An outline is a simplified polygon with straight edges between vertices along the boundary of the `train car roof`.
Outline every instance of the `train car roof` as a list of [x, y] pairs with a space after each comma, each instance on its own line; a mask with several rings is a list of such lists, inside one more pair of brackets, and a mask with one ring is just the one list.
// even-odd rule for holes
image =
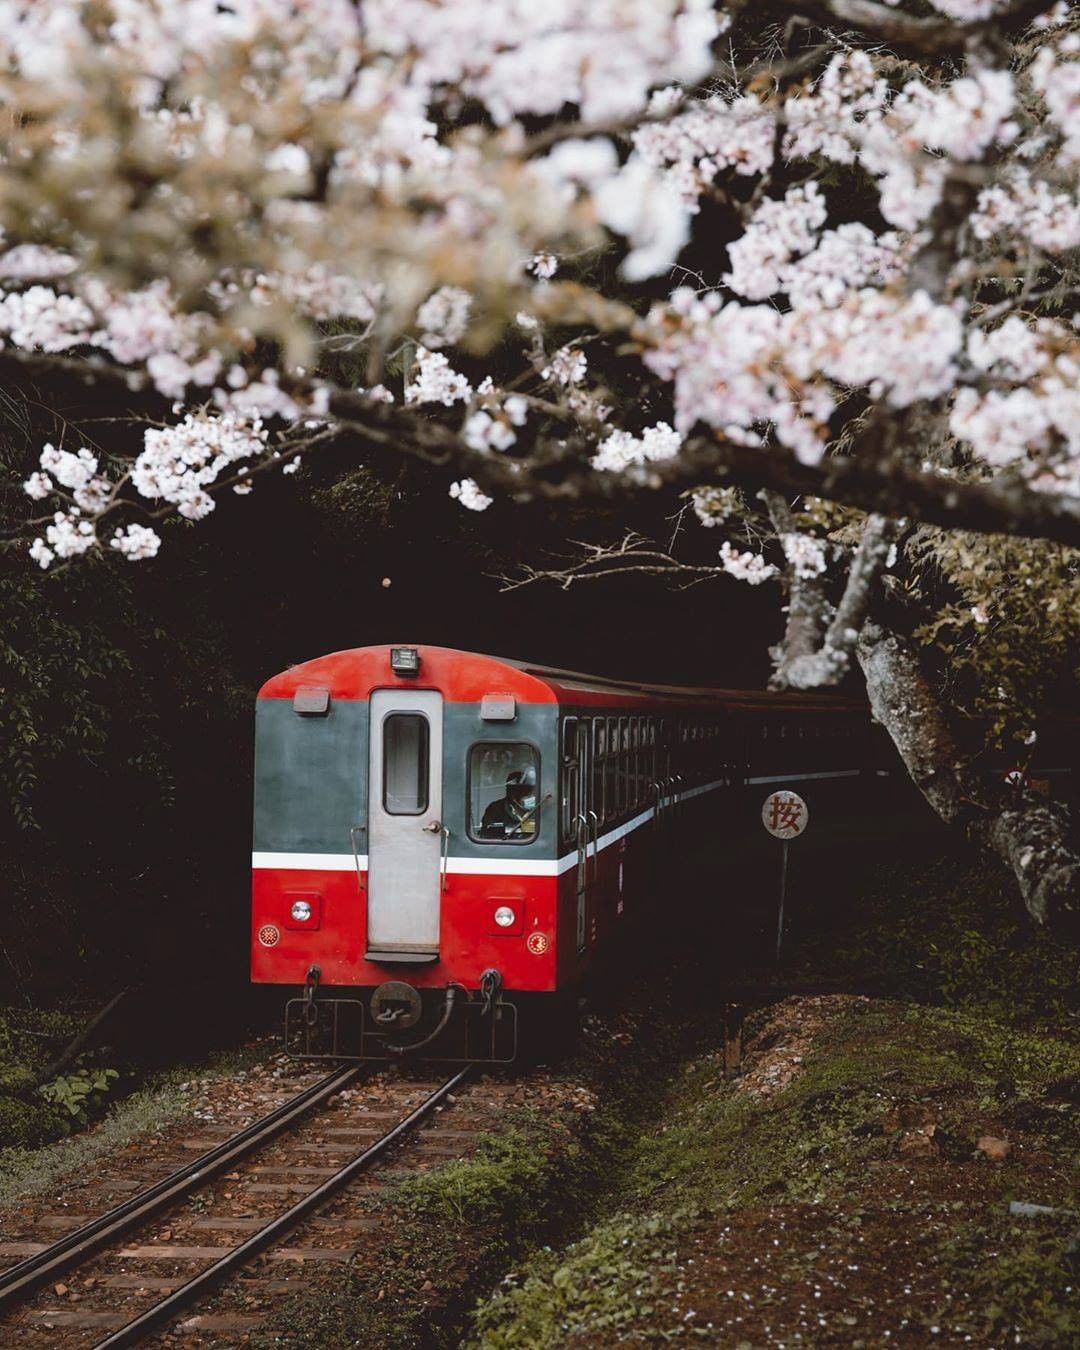
[[[295, 665], [269, 679], [259, 691], [259, 699], [292, 699], [300, 688], [326, 688], [334, 698], [364, 700], [374, 689], [392, 687], [412, 688], [439, 687], [450, 702], [474, 702], [491, 693], [511, 694], [526, 703], [599, 704], [632, 707], [658, 703], [684, 706], [720, 706], [731, 712], [774, 713], [778, 711], [852, 713], [869, 711], [864, 700], [836, 694], [736, 690], [701, 686], [679, 686], [630, 681], [555, 668], [525, 661], [422, 644], [404, 643], [345, 649]], [[412, 647], [420, 654], [419, 676], [398, 676], [389, 665], [392, 647]]]

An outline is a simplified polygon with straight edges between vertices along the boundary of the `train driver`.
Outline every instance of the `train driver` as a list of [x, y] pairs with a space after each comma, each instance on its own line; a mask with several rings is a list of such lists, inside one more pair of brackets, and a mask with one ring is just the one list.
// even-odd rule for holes
[[491, 802], [483, 813], [481, 828], [482, 838], [521, 839], [535, 834], [537, 801], [536, 788], [536, 769], [530, 766], [522, 770], [511, 771], [507, 776], [504, 796]]

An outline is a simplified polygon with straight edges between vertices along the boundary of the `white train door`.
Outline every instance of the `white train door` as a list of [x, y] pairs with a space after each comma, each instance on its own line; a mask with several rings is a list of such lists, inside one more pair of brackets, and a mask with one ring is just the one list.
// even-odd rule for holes
[[430, 959], [438, 955], [440, 922], [442, 826], [442, 695], [435, 690], [375, 690], [370, 699], [370, 753], [369, 758], [367, 947], [369, 956]]

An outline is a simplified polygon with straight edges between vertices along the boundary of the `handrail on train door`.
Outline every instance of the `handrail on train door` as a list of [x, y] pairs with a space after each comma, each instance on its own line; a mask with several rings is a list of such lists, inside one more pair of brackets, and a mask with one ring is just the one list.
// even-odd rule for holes
[[360, 866], [360, 859], [356, 839], [357, 833], [366, 833], [367, 827], [363, 825], [352, 825], [349, 830], [350, 839], [356, 870], [359, 892], [363, 894], [365, 887], [362, 872]]
[[592, 818], [593, 824], [593, 881], [596, 882], [598, 874], [598, 841], [599, 819], [598, 815], [594, 810], [590, 809], [586, 813]]

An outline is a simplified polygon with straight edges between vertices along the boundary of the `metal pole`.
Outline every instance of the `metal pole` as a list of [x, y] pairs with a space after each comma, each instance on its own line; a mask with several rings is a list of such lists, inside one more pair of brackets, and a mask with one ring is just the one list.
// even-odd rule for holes
[[785, 838], [782, 842], [781, 870], [776, 945], [776, 961], [780, 960], [784, 920], [784, 911], [786, 892], [788, 857], [789, 842]]

